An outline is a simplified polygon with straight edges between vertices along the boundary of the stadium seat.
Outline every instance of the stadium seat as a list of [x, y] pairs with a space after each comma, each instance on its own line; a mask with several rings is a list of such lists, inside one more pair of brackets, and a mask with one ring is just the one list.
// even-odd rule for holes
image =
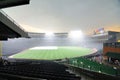
[[80, 80], [81, 78], [82, 77], [77, 77], [73, 74], [70, 73], [66, 71], [67, 67], [63, 65], [50, 61], [42, 61], [39, 63], [29, 63], [31, 62], [27, 63], [21, 63], [23, 62], [17, 63], [18, 62], [14, 63], [16, 62], [10, 64], [10, 65], [1, 66], [0, 69], [0, 73], [5, 73], [14, 75], [23, 76], [36, 78], [40, 78], [50, 80]]
[[86, 69], [87, 70], [89, 70], [102, 73], [104, 74], [113, 75], [111, 76], [115, 75], [113, 76], [118, 75], [120, 74], [120, 72], [119, 74], [120, 70], [120, 69], [115, 69], [112, 67], [102, 64], [99, 63], [88, 59], [87, 58], [79, 57], [77, 58], [73, 58], [69, 60], [69, 64], [75, 66]]

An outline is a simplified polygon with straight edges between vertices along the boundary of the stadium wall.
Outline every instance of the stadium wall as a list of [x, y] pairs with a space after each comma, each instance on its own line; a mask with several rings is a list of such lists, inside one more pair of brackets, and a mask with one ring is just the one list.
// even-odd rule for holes
[[104, 43], [103, 50], [103, 52], [104, 60], [108, 60], [108, 56], [106, 54], [109, 52], [120, 54], [120, 42], [114, 42], [112, 43]]

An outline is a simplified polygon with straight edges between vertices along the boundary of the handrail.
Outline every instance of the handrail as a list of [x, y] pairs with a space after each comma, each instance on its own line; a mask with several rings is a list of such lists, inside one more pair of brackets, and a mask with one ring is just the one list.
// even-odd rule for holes
[[16, 25], [21, 29], [24, 31], [25, 31], [16, 21], [9, 16], [2, 10], [0, 8], [0, 12], [5, 16]]

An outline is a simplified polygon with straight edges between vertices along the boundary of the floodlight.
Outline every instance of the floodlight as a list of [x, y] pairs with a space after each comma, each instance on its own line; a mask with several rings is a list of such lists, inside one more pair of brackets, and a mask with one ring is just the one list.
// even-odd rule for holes
[[46, 32], [45, 35], [48, 36], [54, 36], [54, 33], [52, 32]]
[[83, 38], [83, 34], [81, 30], [76, 30], [78, 31], [70, 31], [69, 36], [69, 37], [74, 39], [79, 38]]

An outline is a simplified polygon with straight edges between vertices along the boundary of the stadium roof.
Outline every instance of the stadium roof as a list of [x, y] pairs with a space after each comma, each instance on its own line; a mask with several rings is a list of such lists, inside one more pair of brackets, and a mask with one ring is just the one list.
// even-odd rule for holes
[[31, 0], [0, 0], [0, 9], [3, 8], [15, 6], [27, 4], [29, 4], [29, 1]]
[[[20, 27], [21, 26], [17, 24], [12, 18], [7, 15], [4, 11], [0, 10], [0, 40], [7, 40], [9, 38], [13, 38], [24, 37], [28, 37], [28, 33], [27, 33]], [[0, 9], [3, 8], [15, 6], [26, 4], [29, 4], [29, 0], [0, 0]]]
[[6, 15], [8, 14], [3, 13], [5, 12], [0, 11], [0, 40], [8, 40], [6, 39], [11, 38], [24, 37], [28, 37], [28, 34], [21, 28], [20, 27], [15, 21], [8, 16]]

